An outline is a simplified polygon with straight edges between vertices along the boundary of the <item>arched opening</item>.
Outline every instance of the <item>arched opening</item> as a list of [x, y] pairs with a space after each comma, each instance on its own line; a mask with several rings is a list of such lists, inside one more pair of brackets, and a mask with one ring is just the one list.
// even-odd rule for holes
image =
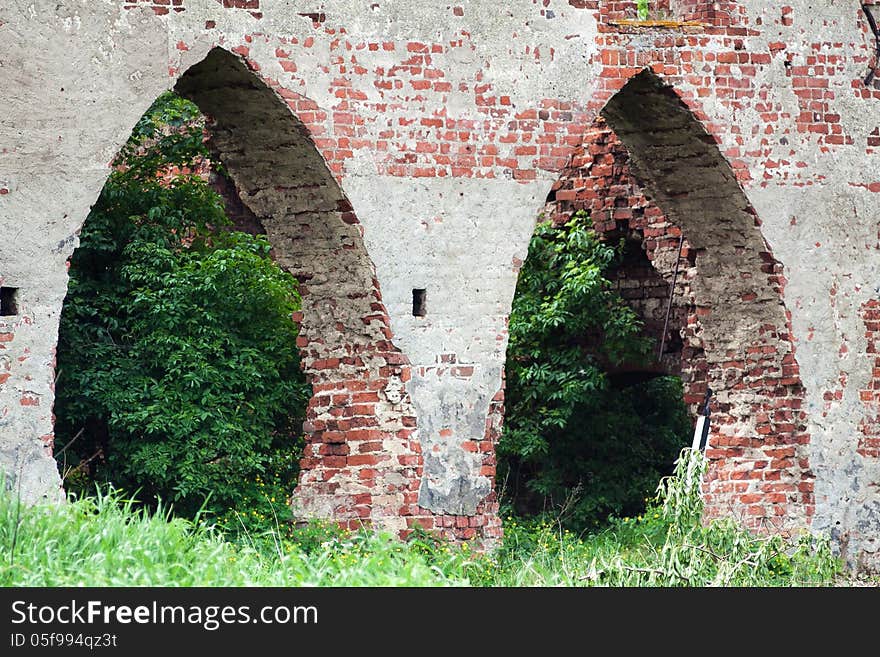
[[401, 382], [408, 377], [406, 360], [393, 345], [387, 317], [372, 264], [363, 245], [361, 227], [352, 208], [314, 144], [307, 128], [278, 96], [249, 70], [241, 59], [218, 48], [184, 74], [175, 88], [212, 118], [213, 145], [239, 191], [240, 198], [262, 222], [280, 265], [299, 280], [303, 303], [299, 340], [303, 367], [313, 387], [305, 428], [308, 441], [294, 503], [305, 517], [335, 518], [353, 524], [381, 520], [401, 530], [398, 511], [419, 484], [417, 446], [413, 439], [414, 417]]
[[673, 245], [673, 255], [687, 259], [680, 234], [645, 197], [628, 171], [626, 150], [601, 118], [585, 132], [585, 140], [550, 191], [518, 281], [511, 317], [507, 367], [507, 424], [500, 450], [507, 489], [503, 489], [505, 501], [523, 516], [549, 511], [576, 531], [601, 527], [609, 516], [632, 517], [642, 514], [661, 477], [672, 474], [674, 462], [682, 447], [689, 443], [690, 425], [683, 401], [681, 362], [684, 309], [671, 291], [681, 292], [684, 276], [664, 276], [651, 259], [666, 256], [667, 242]]
[[[618, 294], [636, 313], [642, 323], [641, 334], [654, 342], [652, 356], [639, 362], [604, 363], [612, 382], [637, 382], [665, 375], [680, 377], [688, 384], [705, 383], [704, 357], [699, 345], [686, 342], [684, 336], [689, 317], [697, 313], [688, 292], [688, 282], [693, 276], [696, 253], [681, 230], [645, 192], [631, 171], [629, 152], [605, 120], [600, 116], [585, 133], [583, 144], [575, 151], [568, 166], [554, 185], [543, 213], [557, 224], [565, 223], [577, 210], [589, 213], [592, 227], [606, 243], [622, 244], [620, 258], [609, 267], [606, 276]], [[689, 402], [695, 404], [703, 400], [693, 397]]]
[[422, 466], [415, 437], [415, 421], [403, 383], [409, 377], [407, 360], [392, 343], [388, 320], [371, 262], [362, 241], [362, 230], [354, 211], [295, 111], [310, 102], [303, 98], [283, 98], [236, 55], [215, 47], [204, 59], [181, 75], [174, 91], [195, 104], [207, 119], [212, 154], [223, 170], [227, 204], [252, 233], [266, 232], [275, 262], [297, 280], [302, 306], [291, 318], [299, 327], [296, 344], [311, 391], [302, 427], [305, 443], [298, 484], [290, 502], [297, 518], [329, 518], [351, 527], [374, 524], [399, 532], [408, 528], [400, 509], [417, 498]]
[[[671, 376], [680, 378], [680, 392], [692, 421], [682, 433], [678, 448], [690, 445], [694, 418], [710, 393], [711, 429], [707, 452], [711, 464], [703, 485], [706, 517], [729, 515], [756, 529], [783, 531], [808, 525], [813, 509], [813, 478], [805, 452], [809, 441], [803, 409], [804, 391], [798, 373], [788, 315], [783, 302], [784, 275], [760, 232], [760, 221], [714, 139], [674, 91], [649, 69], [632, 78], [606, 105], [550, 193], [543, 215], [561, 227], [581, 210], [589, 215], [591, 228], [605, 245], [621, 244], [616, 261], [603, 270], [612, 287], [642, 322], [642, 336], [652, 338], [654, 353], [647, 359], [600, 362], [611, 385], [622, 388]], [[604, 335], [586, 336], [589, 350], [598, 355]], [[508, 399], [516, 399], [516, 391], [508, 389]], [[580, 458], [574, 447], [568, 458]], [[669, 399], [666, 408], [682, 402]], [[589, 425], [580, 421], [578, 431]]]
[[[804, 392], [795, 358], [789, 318], [783, 299], [785, 281], [782, 265], [774, 258], [760, 231], [760, 221], [717, 143], [672, 88], [647, 69], [630, 80], [600, 112], [629, 154], [629, 168], [650, 201], [684, 237], [684, 287], [676, 297], [686, 314], [681, 365], [686, 400], [693, 413], [709, 387], [713, 391], [711, 433], [707, 454], [712, 462], [704, 486], [707, 516], [732, 515], [755, 529], [782, 531], [808, 525], [813, 509], [813, 481], [806, 450], [809, 441], [803, 407]], [[668, 281], [675, 258], [663, 257], [661, 249], [671, 253], [674, 233], [669, 229], [657, 231], [644, 230], [646, 251], [655, 246], [654, 266]]]
[[308, 388], [299, 364], [293, 313], [301, 309], [295, 279], [271, 260], [269, 244], [258, 220], [242, 212], [233, 188], [225, 199], [211, 190], [229, 182], [207, 145], [206, 119], [192, 102], [166, 91], [146, 111], [113, 162], [113, 170], [79, 233], [79, 245], [69, 262], [69, 287], [61, 317], [57, 352], [58, 374], [55, 433], [63, 445], [56, 455], [68, 493], [95, 493], [94, 484], [110, 484], [151, 507], [161, 502], [183, 516], [205, 515], [228, 531], [262, 530], [269, 519], [290, 520], [283, 501], [295, 486]]

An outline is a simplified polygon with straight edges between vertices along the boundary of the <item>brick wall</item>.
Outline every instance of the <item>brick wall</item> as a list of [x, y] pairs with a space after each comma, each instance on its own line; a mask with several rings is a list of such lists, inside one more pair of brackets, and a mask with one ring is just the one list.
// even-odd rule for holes
[[[414, 525], [438, 530], [456, 539], [495, 538], [501, 534], [493, 496], [485, 500], [476, 513], [466, 516], [433, 512], [417, 505], [423, 469], [420, 444], [415, 437], [417, 422], [406, 387], [413, 373], [408, 359], [391, 341], [392, 335], [375, 272], [363, 245], [361, 223], [313, 144], [314, 138], [299, 117], [314, 112], [314, 104], [288, 93], [284, 100], [296, 111], [296, 115], [235, 56], [216, 48], [203, 62], [187, 71], [176, 87], [208, 116], [211, 144], [228, 171], [236, 190], [226, 195], [247, 207], [247, 223], [262, 226], [272, 243], [275, 260], [299, 280], [303, 309], [292, 318], [298, 323], [302, 366], [314, 391], [306, 410], [306, 443], [294, 505], [303, 517], [332, 517], [348, 528], [373, 525], [405, 535]], [[487, 425], [487, 436], [464, 441], [463, 449], [484, 454], [485, 476], [494, 477], [494, 434]], [[455, 376], [469, 377], [474, 367], [456, 365], [453, 354], [445, 361]]]
[[[814, 480], [821, 483], [821, 526], [848, 525], [852, 542], [878, 527], [875, 457], [867, 458], [877, 422], [871, 359], [876, 236], [874, 198], [880, 191], [874, 160], [880, 147], [877, 82], [864, 83], [878, 59], [859, 3], [669, 2], [671, 18], [696, 18], [703, 25], [635, 26], [619, 22], [634, 17], [634, 2], [511, 0], [502, 11], [485, 3], [371, 3], [352, 13], [353, 2], [330, 0], [306, 14], [282, 2], [240, 6], [131, 0], [123, 4], [93, 3], [76, 30], [65, 12], [47, 5], [2, 15], [12, 70], [34, 70], [33, 78], [13, 80], [28, 90], [7, 100], [22, 141], [0, 151], [15, 179], [3, 201], [26, 249], [0, 242], [4, 276], [15, 268], [34, 289], [34, 329], [18, 326], [6, 352], [33, 365], [25, 374], [13, 365], [0, 406], [18, 409], [10, 444], [47, 435], [52, 334], [63, 294], [62, 269], [114, 139], [123, 139], [148, 101], [216, 46], [238, 55], [302, 126], [282, 158], [276, 132], [246, 126], [230, 104], [216, 119], [233, 126], [226, 150], [240, 195], [264, 224], [285, 264], [300, 276], [308, 293], [303, 312], [302, 344], [315, 387], [309, 452], [299, 497], [315, 514], [351, 521], [386, 517], [398, 532], [415, 522], [487, 537], [499, 527], [490, 486], [503, 403], [500, 374], [506, 335], [504, 319], [527, 242], [526, 231], [555, 179], [558, 203], [582, 203], [643, 245], [645, 257], [668, 286], [680, 231], [685, 236], [674, 326], [683, 326], [682, 360], [693, 364], [690, 404], [705, 384], [717, 391], [706, 494], [710, 515], [724, 513], [788, 531], [815, 519]], [[430, 316], [414, 323], [405, 299], [417, 276], [435, 282]], [[448, 501], [473, 482], [481, 502], [459, 516], [430, 501], [431, 477]], [[313, 187], [297, 185], [294, 153], [330, 171]], [[121, 44], [110, 56], [69, 57], [111, 37]], [[628, 86], [647, 69], [676, 91], [671, 95], [643, 81]], [[24, 389], [41, 392], [40, 406], [19, 406]], [[30, 171], [54, 170], [50, 190]], [[167, 43], [175, 44], [168, 61], [151, 68]], [[675, 159], [677, 138], [689, 145], [689, 157]], [[610, 127], [615, 141], [593, 142]], [[414, 381], [421, 386], [423, 405], [413, 399]], [[448, 294], [445, 314], [436, 311], [441, 294]], [[267, 14], [258, 24], [248, 12]]]
[[[705, 391], [705, 368], [701, 349], [683, 344], [681, 334], [692, 317], [696, 322], [696, 310], [689, 299], [688, 280], [695, 275], [694, 265], [695, 253], [685, 240], [679, 253], [680, 229], [671, 223], [656, 204], [649, 201], [632, 175], [629, 166], [629, 153], [604, 120], [600, 118], [585, 132], [583, 145], [577, 148], [568, 166], [553, 186], [543, 215], [557, 223], [565, 222], [575, 210], [585, 210], [589, 213], [595, 230], [613, 242], [622, 237], [628, 240], [630, 257], [609, 275], [623, 297], [645, 323], [644, 333], [653, 338], [658, 346], [665, 342], [659, 370], [682, 376], [686, 384], [694, 384], [686, 396], [694, 412]], [[676, 260], [680, 255], [679, 270], [665, 339], [663, 333]]]
[[[16, 422], [27, 421], [32, 417], [50, 417], [54, 420], [48, 400], [55, 387], [52, 379], [45, 388], [33, 373], [47, 366], [54, 372], [56, 363], [54, 348], [49, 356], [49, 363], [42, 364], [35, 357], [27, 343], [33, 334], [34, 321], [27, 309], [27, 300], [21, 292], [18, 281], [6, 279], [0, 275], [0, 401], [0, 437], [15, 428]], [[54, 447], [54, 432], [50, 430], [35, 433], [26, 444], [13, 451], [14, 464], [16, 468], [26, 470], [38, 454], [51, 459]], [[57, 499], [57, 489], [44, 493], [44, 498]], [[46, 477], [46, 471], [39, 472], [39, 467], [32, 477], [42, 479]], [[4, 187], [0, 187], [0, 199], [8, 190]], [[0, 448], [9, 450], [9, 445], [0, 443]], [[14, 473], [8, 481], [13, 481], [18, 473]], [[29, 478], [25, 471], [24, 478]]]
[[[14, 358], [12, 355], [12, 343], [15, 337], [15, 323], [12, 317], [8, 316], [0, 316], [0, 391], [2, 391], [9, 381], [12, 376], [13, 362]], [[14, 409], [9, 406], [0, 406], [0, 426], [5, 424], [11, 422], [12, 416]], [[4, 397], [8, 400], [12, 398], [12, 394], [8, 394]], [[5, 281], [0, 277], [0, 288]], [[0, 193], [9, 192], [4, 187]]]
[[181, 12], [185, 11], [185, 0], [126, 0], [124, 7], [128, 9], [139, 7], [149, 7], [158, 15], [165, 15], [171, 12]]
[[866, 349], [871, 375], [867, 386], [860, 391], [860, 398], [865, 408], [865, 415], [859, 426], [862, 435], [859, 438], [857, 452], [866, 459], [880, 459], [880, 367], [880, 301], [873, 299], [862, 305], [860, 313], [865, 325], [865, 336], [868, 340]]
[[[590, 211], [596, 230], [613, 240], [622, 234], [637, 242], [645, 255], [622, 266], [616, 277], [630, 303], [646, 320], [646, 328], [658, 341], [676, 265], [678, 270], [663, 370], [680, 374], [692, 416], [703, 399], [708, 385], [714, 390], [712, 432], [707, 453], [712, 460], [706, 493], [708, 517], [733, 513], [755, 528], [786, 529], [808, 519], [812, 509], [812, 476], [807, 461], [803, 392], [782, 297], [782, 270], [757, 233], [753, 216], [741, 211], [749, 205], [731, 174], [726, 185], [719, 173], [728, 167], [715, 146], [693, 147], [702, 142], [694, 119], [670, 119], [683, 104], [667, 90], [652, 85], [643, 73], [606, 107], [607, 117], [596, 120], [551, 192], [547, 215], [560, 222], [578, 208]], [[639, 174], [652, 191], [648, 197], [634, 175], [630, 154], [608, 123], [621, 127], [641, 160]], [[698, 204], [681, 201], [689, 196], [699, 196]], [[664, 213], [664, 205], [681, 223]], [[646, 262], [654, 268], [654, 275], [645, 269]], [[680, 258], [678, 240], [684, 232]]]
[[[130, 9], [140, 7], [149, 7], [156, 15], [166, 15], [173, 11], [177, 13], [186, 11], [186, 0], [125, 0], [124, 9]], [[262, 18], [262, 13], [260, 10], [260, 0], [214, 0], [225, 9], [240, 9], [247, 10], [249, 14], [255, 18]]]
[[673, 7], [678, 18], [687, 21], [698, 21], [719, 26], [725, 26], [729, 25], [742, 15], [741, 9], [738, 2], [734, 1], [700, 0], [673, 0]]
[[[805, 163], [764, 158], [764, 181], [754, 181], [753, 165], [760, 152], [747, 150], [740, 125], [713, 123], [701, 107], [707, 98], [734, 110], [749, 106], [759, 112], [767, 140], [783, 117], [776, 108], [764, 102], [759, 73], [768, 66], [783, 63], [801, 111], [793, 120], [796, 132], [826, 150], [852, 144], [832, 106], [838, 92], [855, 83], [841, 79], [847, 57], [830, 52], [818, 41], [801, 61], [791, 55], [780, 41], [752, 51], [745, 40], [758, 35], [737, 3], [683, 1], [651, 5], [656, 16], [704, 22], [703, 27], [645, 29], [615, 23], [635, 17], [635, 2], [584, 2], [569, 5], [596, 13], [600, 25], [595, 60], [602, 65], [597, 92], [582, 105], [552, 97], [536, 99], [532, 107], [519, 108], [487, 80], [454, 86], [449, 61], [472, 47], [467, 36], [445, 42], [363, 39], [321, 16], [308, 37], [279, 36], [274, 51], [282, 75], [266, 80], [295, 113], [337, 180], [346, 178], [348, 163], [359, 152], [370, 152], [380, 175], [405, 178], [511, 178], [526, 184], [543, 172], [559, 173], [554, 212], [561, 216], [580, 206], [591, 210], [598, 229], [610, 236], [624, 233], [640, 243], [657, 276], [642, 266], [636, 306], [647, 318], [650, 330], [658, 331], [683, 229], [684, 237], [664, 369], [681, 374], [692, 412], [703, 399], [707, 385], [716, 391], [711, 455], [713, 461], [706, 492], [709, 516], [733, 513], [755, 527], [788, 529], [810, 520], [813, 504], [802, 389], [783, 297], [786, 277], [754, 227], [761, 224], [751, 208], [738, 220], [753, 261], [711, 283], [700, 279], [698, 257], [703, 254], [702, 270], [714, 272], [726, 267], [712, 262], [712, 249], [731, 235], [703, 236], [699, 223], [689, 232], [646, 196], [630, 170], [630, 154], [606, 123], [592, 119], [636, 75], [647, 67], [677, 89], [694, 122], [701, 122], [714, 144], [727, 144], [708, 156], [718, 168], [729, 166], [738, 184], [764, 184], [778, 175], [798, 177]], [[452, 371], [457, 355], [439, 356], [437, 364], [408, 371], [405, 357], [390, 355], [403, 362], [349, 379], [342, 371], [353, 363], [332, 352], [348, 338], [330, 338], [303, 325], [304, 361], [317, 378], [307, 426], [311, 439], [298, 496], [311, 505], [311, 513], [357, 520], [376, 516], [377, 503], [369, 492], [387, 461], [389, 433], [375, 432], [382, 412], [397, 417], [394, 436], [409, 442], [394, 464], [408, 482], [378, 516], [402, 515], [409, 525], [470, 528], [466, 535], [490, 535], [498, 528], [491, 495], [473, 521], [438, 517], [418, 505], [417, 480], [424, 475], [418, 443], [410, 439], [416, 427], [415, 413], [377, 407], [387, 376], [428, 378]], [[323, 107], [293, 91], [306, 82], [300, 61], [321, 44], [329, 45], [330, 90], [336, 103]], [[481, 472], [494, 479], [494, 448], [503, 414], [503, 389], [490, 406], [485, 439], [450, 436], [463, 450], [485, 453]], [[437, 109], [455, 92], [472, 95], [476, 114], [464, 119]], [[253, 52], [267, 37], [247, 34], [242, 45], [230, 48], [258, 75], [262, 72]], [[738, 335], [737, 345], [711, 335], [726, 332], [742, 313], [753, 316], [754, 336]], [[707, 289], [736, 295], [735, 303], [719, 310], [706, 299]], [[716, 199], [720, 203], [749, 207], [738, 185]], [[792, 26], [792, 7], [782, 5], [772, 22], [782, 28]], [[620, 286], [632, 285], [632, 272], [621, 271]], [[357, 225], [355, 214], [347, 207], [345, 220]], [[452, 15], [466, 18], [467, 10], [453, 7]], [[675, 167], [676, 151], [669, 145], [669, 163]], [[377, 339], [378, 354], [392, 345]], [[384, 130], [370, 124], [388, 117]], [[382, 302], [377, 286], [373, 288], [374, 304]], [[379, 320], [389, 338], [387, 316]]]

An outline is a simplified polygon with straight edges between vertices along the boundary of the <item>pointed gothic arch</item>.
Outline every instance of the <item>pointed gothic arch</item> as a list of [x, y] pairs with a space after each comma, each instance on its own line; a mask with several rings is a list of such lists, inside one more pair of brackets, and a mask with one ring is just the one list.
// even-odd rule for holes
[[[690, 353], [694, 367], [683, 361], [682, 370], [694, 369], [686, 385], [686, 400], [694, 409], [708, 386], [713, 392], [712, 432], [707, 453], [712, 462], [704, 484], [707, 516], [733, 515], [755, 529], [784, 531], [809, 524], [813, 509], [813, 475], [809, 467], [807, 448], [809, 442], [803, 405], [805, 393], [798, 370], [788, 312], [783, 299], [785, 281], [782, 264], [776, 260], [762, 234], [760, 220], [718, 144], [675, 90], [647, 68], [633, 78], [602, 108], [601, 115], [628, 151], [630, 171], [650, 200], [684, 236], [691, 264], [680, 291], [681, 304], [691, 307], [683, 335], [683, 359]], [[670, 281], [673, 258], [665, 258], [660, 273]]]
[[306, 441], [298, 483], [290, 501], [297, 516], [302, 519], [315, 518], [334, 520], [351, 528], [369, 525], [403, 533], [409, 526], [400, 511], [417, 493], [422, 471], [413, 411], [402, 382], [408, 378], [408, 361], [394, 344], [374, 267], [363, 243], [362, 228], [352, 207], [315, 144], [312, 135], [287, 102], [239, 56], [217, 46], [178, 78], [174, 91], [195, 103], [207, 118], [214, 156], [222, 164], [245, 214], [268, 236], [275, 261], [298, 280], [303, 307], [290, 319], [300, 325], [297, 342], [301, 355], [301, 366], [312, 388], [303, 429]]
[[394, 531], [404, 531], [408, 525], [399, 512], [418, 489], [421, 465], [411, 403], [401, 384], [409, 377], [407, 358], [393, 345], [389, 322], [372, 262], [364, 246], [362, 228], [351, 205], [314, 142], [312, 135], [290, 106], [237, 55], [217, 46], [199, 63], [186, 70], [177, 82], [175, 90], [192, 101], [209, 117], [213, 146], [236, 188], [240, 200], [260, 221], [271, 243], [276, 261], [299, 280], [302, 302], [298, 343], [304, 370], [313, 388], [304, 429], [307, 443], [301, 465], [300, 480], [291, 501], [299, 517], [332, 519], [352, 527], [372, 524]]

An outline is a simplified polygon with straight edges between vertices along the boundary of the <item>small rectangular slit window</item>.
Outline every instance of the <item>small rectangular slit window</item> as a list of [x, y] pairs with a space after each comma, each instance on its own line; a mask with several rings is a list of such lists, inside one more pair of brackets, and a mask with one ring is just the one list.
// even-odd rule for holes
[[416, 317], [424, 317], [426, 314], [426, 289], [412, 289], [412, 314]]
[[13, 316], [18, 314], [17, 299], [18, 288], [6, 287], [0, 287], [0, 316]]

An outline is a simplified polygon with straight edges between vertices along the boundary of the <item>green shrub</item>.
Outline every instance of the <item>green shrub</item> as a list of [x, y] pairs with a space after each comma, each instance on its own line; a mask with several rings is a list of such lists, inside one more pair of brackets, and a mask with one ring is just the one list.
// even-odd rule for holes
[[[308, 394], [295, 343], [297, 332], [290, 315], [300, 307], [295, 280], [271, 261], [267, 239], [230, 230], [221, 199], [195, 171], [208, 165], [203, 122], [196, 106], [170, 93], [162, 95], [140, 121], [114, 163], [115, 167], [83, 227], [79, 246], [71, 260], [69, 291], [62, 313], [59, 339], [56, 442], [69, 490], [91, 490], [92, 482], [111, 482], [151, 504], [161, 499], [184, 515], [265, 507], [267, 497], [283, 498], [295, 486], [303, 411]], [[257, 475], [276, 486], [271, 492], [257, 484]]]
[[566, 225], [539, 224], [530, 243], [528, 256], [520, 273], [510, 318], [506, 376], [506, 424], [499, 446], [499, 486], [511, 510], [521, 515], [564, 509], [566, 526], [579, 529], [596, 526], [608, 516], [632, 514], [641, 509], [662, 475], [669, 474], [679, 449], [687, 443], [690, 430], [679, 379], [663, 376], [626, 389], [609, 386], [605, 363], [645, 362], [652, 353], [651, 341], [641, 336], [642, 322], [612, 288], [606, 274], [620, 259], [623, 246], [605, 243], [597, 236], [586, 213], [578, 211]]

